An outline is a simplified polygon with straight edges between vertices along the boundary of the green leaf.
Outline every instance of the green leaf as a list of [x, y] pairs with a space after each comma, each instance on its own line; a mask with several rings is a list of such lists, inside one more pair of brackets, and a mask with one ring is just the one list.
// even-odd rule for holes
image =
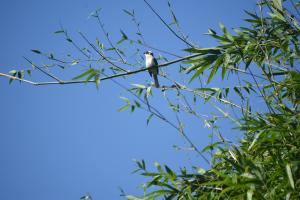
[[223, 66], [222, 68], [222, 72], [221, 75], [223, 81], [224, 79], [227, 71], [227, 67]]
[[170, 177], [170, 179], [174, 180], [176, 178], [176, 174], [166, 165], [165, 164], [165, 169], [167, 173]]
[[[9, 73], [10, 74], [14, 77], [17, 77], [15, 76], [19, 73], [18, 72], [17, 70], [13, 70], [9, 71]], [[9, 84], [10, 84], [16, 79], [11, 78], [9, 80]]]
[[124, 12], [129, 15], [129, 16], [134, 17], [134, 14], [129, 11], [125, 9], [123, 9], [123, 13]]
[[135, 105], [131, 105], [131, 112], [134, 112], [135, 108]]
[[119, 44], [120, 44], [126, 40], [127, 39], [122, 38], [116, 43]]
[[73, 42], [72, 39], [68, 38], [66, 38], [67, 41], [71, 43]]
[[[212, 68], [211, 72], [208, 78], [207, 83], [209, 83], [212, 79], [216, 73], [222, 63], [223, 63], [224, 59], [224, 55], [221, 55], [223, 56], [219, 56], [216, 60], [215, 63]], [[225, 76], [226, 70], [224, 71], [223, 69], [222, 71], [222, 79], [223, 77], [224, 76]], [[223, 68], [225, 68], [224, 66]], [[224, 72], [224, 75], [223, 74]]]
[[58, 30], [54, 32], [54, 34], [58, 34], [66, 32], [62, 29], [63, 30]]
[[100, 74], [96, 74], [94, 77], [97, 90], [98, 89], [100, 84]]
[[286, 167], [286, 171], [288, 176], [289, 182], [292, 188], [295, 189], [294, 181], [293, 178], [291, 169], [290, 164], [287, 164]]
[[146, 124], [147, 122], [147, 126], [153, 117], [155, 115], [152, 113], [148, 116], [147, 120]]
[[93, 68], [89, 68], [81, 74], [71, 79], [73, 80], [77, 80], [82, 78], [92, 73], [93, 71], [94, 73], [94, 69]]
[[74, 60], [71, 64], [71, 66], [77, 65], [79, 62], [80, 61]]
[[146, 200], [143, 198], [139, 198], [135, 196], [131, 195], [127, 195], [124, 197], [128, 200]]
[[195, 74], [193, 75], [189, 81], [189, 83], [190, 83], [201, 74], [204, 73], [202, 72], [210, 66], [208, 65], [203, 66], [199, 67], [199, 68]]
[[134, 102], [136, 106], [136, 107], [140, 108], [141, 106], [139, 102], [135, 100], [134, 101]]
[[213, 144], [208, 145], [204, 148], [202, 149], [201, 153], [202, 153], [213, 150], [221, 144], [223, 143], [221, 142], [214, 142], [216, 143], [211, 143]]
[[202, 175], [206, 173], [206, 170], [200, 167], [196, 167], [196, 170], [198, 174]]
[[145, 85], [139, 84], [132, 84], [132, 85], [137, 87], [138, 88], [145, 89], [147, 87]]
[[215, 31], [212, 29], [208, 29], [208, 33], [206, 34], [211, 35], [216, 35], [216, 31]]
[[260, 19], [257, 15], [245, 10], [244, 11], [244, 12], [255, 19]]
[[183, 50], [191, 53], [195, 53], [210, 54], [219, 54], [221, 53], [221, 49], [216, 47], [213, 47], [209, 48], [188, 48]]
[[13, 70], [9, 71], [9, 74], [12, 74], [14, 77], [16, 75], [17, 71], [18, 70]]
[[90, 74], [89, 72], [89, 74], [86, 78], [85, 80], [88, 81], [90, 80], [98, 74], [94, 69]]
[[106, 51], [113, 51], [117, 49], [115, 48], [110, 48], [106, 49]]
[[256, 134], [251, 144], [248, 148], [248, 150], [252, 150], [251, 149], [255, 144], [258, 140], [260, 136], [262, 133], [261, 131], [260, 133]]
[[147, 198], [148, 196], [148, 198], [144, 200], [154, 200], [161, 196], [166, 196], [166, 195], [174, 192], [172, 190], [168, 190], [162, 189], [160, 190], [156, 190], [151, 192], [146, 195]]
[[220, 27], [223, 33], [227, 33], [227, 30], [223, 23], [219, 23], [219, 27]]
[[135, 162], [138, 166], [138, 168], [144, 171], [146, 170], [146, 165], [144, 160], [138, 161], [139, 160], [134, 160]]
[[122, 99], [126, 101], [126, 105], [123, 106], [116, 111], [120, 112], [123, 111], [129, 108], [131, 104], [129, 99], [125, 97], [119, 97]]
[[82, 200], [92, 200], [92, 198], [90, 194], [86, 195], [85, 195], [80, 198]]
[[216, 73], [219, 67], [219, 66], [215, 64], [212, 69], [208, 78], [207, 83], [211, 83], [210, 82]]
[[129, 108], [130, 104], [127, 104], [123, 106], [116, 111], [120, 112], [123, 111]]
[[273, 2], [274, 7], [280, 11], [282, 11], [283, 7], [282, 6], [282, 1], [280, 0], [272, 0]]
[[146, 97], [149, 98], [147, 97], [152, 96], [152, 88], [150, 87], [148, 87], [146, 91]]
[[154, 164], [157, 169], [160, 173], [163, 173], [163, 171], [160, 164], [158, 162], [154, 162]]
[[31, 76], [31, 70], [27, 69], [29, 70], [26, 71], [29, 76]]
[[34, 49], [31, 50], [31, 51], [37, 54], [41, 54], [41, 51]]
[[211, 88], [207, 88], [201, 87], [203, 88], [195, 88], [195, 91], [199, 91], [197, 90], [202, 91], [209, 91], [215, 93], [221, 90], [220, 88], [216, 88], [212, 87]]
[[235, 87], [233, 88], [235, 92], [239, 95], [241, 99], [244, 99], [244, 97], [242, 93], [238, 87]]
[[273, 12], [275, 13], [269, 13], [269, 14], [272, 18], [280, 20], [284, 22], [285, 22], [285, 18], [284, 17], [281, 13], [277, 12]]
[[119, 44], [120, 44], [124, 41], [128, 39], [127, 35], [121, 30], [120, 31], [122, 35], [121, 39], [116, 43]]
[[173, 11], [171, 11], [172, 16], [173, 20], [172, 24], [173, 23], [178, 24], [178, 21]]
[[253, 193], [253, 189], [249, 189], [247, 192], [247, 200], [252, 200]]

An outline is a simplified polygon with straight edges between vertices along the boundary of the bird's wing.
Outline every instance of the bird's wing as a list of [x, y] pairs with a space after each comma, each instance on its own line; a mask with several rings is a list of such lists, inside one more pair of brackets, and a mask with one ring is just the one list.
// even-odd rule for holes
[[159, 70], [158, 69], [158, 63], [156, 59], [154, 57], [153, 61], [156, 67], [155, 70], [156, 70], [156, 74], [158, 74]]
[[153, 61], [156, 66], [158, 65], [158, 63], [156, 59], [157, 58], [153, 58]]

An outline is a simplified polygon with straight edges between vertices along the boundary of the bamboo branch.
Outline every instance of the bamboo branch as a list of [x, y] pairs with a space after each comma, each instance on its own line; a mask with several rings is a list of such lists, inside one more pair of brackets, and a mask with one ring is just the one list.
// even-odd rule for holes
[[140, 43], [134, 40], [130, 40], [130, 41], [139, 45], [142, 46], [149, 48], [156, 51], [161, 52], [165, 54], [167, 54], [178, 58], [182, 58], [182, 57], [173, 53], [160, 49], [157, 48], [149, 45], [145, 43]]
[[28, 80], [23, 79], [13, 76], [12, 76], [8, 74], [0, 73], [0, 76], [3, 76], [14, 80], [18, 80], [24, 82], [34, 85], [36, 85], [36, 83]]
[[186, 44], [191, 47], [195, 47], [187, 41], [181, 37], [167, 24], [162, 18], [154, 9], [147, 1], [148, 0], [144, 0], [144, 1], [151, 10], [161, 21], [175, 36]]
[[[95, 80], [87, 80], [89, 81], [84, 80], [80, 80], [62, 81], [62, 80], [55, 82], [53, 81], [52, 83], [51, 81], [47, 82], [34, 82], [24, 79], [17, 79], [24, 82], [29, 83], [33, 85], [50, 85], [59, 84], [63, 85], [68, 84], [89, 83], [94, 83], [97, 81]], [[145, 67], [140, 69], [117, 74], [114, 75], [101, 78], [100, 81], [102, 81], [112, 79], [119, 77], [127, 76], [133, 74], [149, 70], [149, 68], [145, 68]], [[191, 55], [178, 59], [168, 62], [163, 63], [158, 65], [159, 68], [168, 66], [169, 65], [185, 60], [202, 55], [202, 53], [197, 53], [199, 54], [195, 54]], [[9, 75], [5, 74], [6, 77], [11, 75]]]
[[124, 69], [118, 66], [112, 62], [96, 48], [94, 44], [91, 43], [83, 33], [79, 32], [80, 36], [93, 48], [95, 52], [99, 54], [102, 58], [110, 64], [119, 69], [126, 72], [127, 70]]
[[125, 59], [123, 57], [119, 51], [114, 45], [110, 39], [109, 36], [108, 31], [107, 33], [104, 27], [104, 25], [101, 21], [98, 13], [97, 11], [97, 17], [96, 17], [98, 21], [98, 25], [99, 24], [102, 31], [111, 47], [113, 48], [116, 53], [122, 61], [124, 63], [126, 63]]
[[26, 61], [30, 63], [31, 65], [39, 70], [48, 76], [54, 79], [60, 83], [61, 82], [63, 82], [61, 80], [49, 72], [48, 72], [36, 65], [28, 59], [25, 57], [23, 57]]
[[[32, 62], [25, 58], [28, 61], [33, 65], [49, 76], [57, 80], [57, 82], [53, 81], [43, 82], [35, 82], [24, 79], [14, 78], [23, 82], [29, 83], [33, 85], [53, 85], [58, 84], [62, 85], [69, 84], [75, 84], [90, 83], [94, 83], [97, 81], [95, 80], [76, 80], [64, 81], [59, 79], [54, 76], [43, 70], [39, 67], [33, 64]], [[138, 73], [149, 70], [149, 68], [147, 68], [143, 67], [143, 68], [136, 70], [132, 71], [128, 71], [126, 72], [100, 78], [100, 81], [103, 81], [116, 78]], [[194, 54], [177, 59], [173, 60], [174, 61], [167, 62], [160, 64], [157, 66], [158, 68], [165, 67], [172, 64], [185, 60], [203, 55], [202, 53], [196, 53], [198, 54]], [[266, 79], [257, 75], [251, 74], [243, 70], [235, 68], [232, 68], [228, 67], [229, 69], [237, 71], [241, 73], [249, 74], [255, 77], [260, 78], [265, 80]], [[14, 76], [12, 76], [7, 74], [1, 73], [3, 75], [0, 75], [1, 76], [9, 77], [10, 78]]]

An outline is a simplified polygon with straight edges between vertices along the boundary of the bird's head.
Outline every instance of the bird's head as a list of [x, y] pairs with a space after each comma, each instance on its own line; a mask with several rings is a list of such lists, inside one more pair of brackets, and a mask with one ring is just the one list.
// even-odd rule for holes
[[153, 56], [153, 52], [151, 51], [148, 51], [144, 52], [144, 55], [147, 56], [148, 55]]

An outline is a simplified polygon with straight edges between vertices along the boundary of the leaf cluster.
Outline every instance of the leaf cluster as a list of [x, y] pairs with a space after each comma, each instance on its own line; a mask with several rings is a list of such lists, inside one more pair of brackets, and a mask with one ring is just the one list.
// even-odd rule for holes
[[[298, 21], [284, 6], [284, 2], [277, 0], [272, 1], [262, 1], [258, 7], [266, 9], [269, 13], [252, 13], [247, 11], [249, 27], [242, 27], [234, 30], [235, 33], [231, 34], [224, 25], [220, 25], [222, 35], [211, 29], [207, 34], [219, 42], [219, 46], [208, 48], [190, 48], [185, 50], [192, 53], [200, 53], [201, 56], [188, 60], [186, 63], [191, 65], [184, 72], [188, 74], [193, 73], [189, 81], [193, 81], [204, 73], [208, 73], [207, 83], [211, 82], [220, 69], [222, 78], [233, 74], [242, 72], [249, 75], [253, 79], [252, 83], [248, 82], [247, 87], [243, 88], [235, 86], [234, 91], [243, 99], [247, 101], [247, 97], [240, 91], [244, 90], [248, 93], [255, 91], [267, 105], [267, 110], [255, 113], [249, 112], [244, 112], [239, 122], [241, 126], [237, 127], [244, 135], [238, 144], [234, 145], [223, 139], [205, 147], [202, 152], [211, 151], [215, 152], [211, 158], [211, 167], [206, 170], [196, 166], [191, 173], [184, 168], [177, 171], [157, 163], [154, 172], [147, 169], [144, 161], [137, 161], [138, 168], [137, 172], [149, 179], [143, 186], [145, 194], [142, 198], [131, 195], [124, 195], [128, 199], [132, 200], [173, 199], [264, 199], [300, 199], [300, 112], [299, 108], [300, 92], [300, 74], [298, 68], [300, 58], [299, 43], [300, 30]], [[228, 94], [229, 88], [222, 89], [218, 88], [201, 88], [197, 90], [205, 91], [220, 99]]]

